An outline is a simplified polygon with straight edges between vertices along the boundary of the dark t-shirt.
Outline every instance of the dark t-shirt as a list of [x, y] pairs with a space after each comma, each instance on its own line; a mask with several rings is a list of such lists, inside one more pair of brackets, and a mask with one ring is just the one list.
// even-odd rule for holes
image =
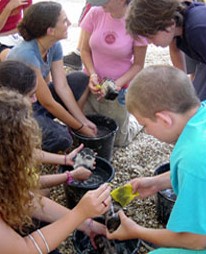
[[206, 5], [203, 3], [190, 3], [192, 4], [188, 4], [188, 8], [184, 11], [183, 35], [182, 37], [178, 36], [177, 39], [177, 47], [187, 54], [189, 56], [192, 58], [197, 60], [203, 63], [206, 63]]

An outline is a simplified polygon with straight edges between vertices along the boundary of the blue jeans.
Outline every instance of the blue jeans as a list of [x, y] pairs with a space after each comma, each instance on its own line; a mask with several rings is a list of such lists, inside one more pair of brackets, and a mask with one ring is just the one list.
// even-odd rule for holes
[[121, 89], [118, 95], [117, 99], [120, 105], [125, 105], [125, 97], [127, 90], [128, 89]]
[[[49, 112], [37, 101], [33, 105], [33, 112], [34, 116], [38, 123], [42, 132], [42, 149], [46, 151], [54, 153], [63, 152], [72, 146], [73, 140], [71, 135], [69, 126], [62, 125], [62, 124], [54, 120], [55, 117]], [[78, 101], [84, 92], [88, 84], [89, 80], [88, 76], [82, 72], [72, 72], [67, 77], [67, 81], [75, 97], [76, 101]], [[64, 107], [66, 108], [64, 104], [55, 92], [54, 85], [50, 82], [49, 88], [54, 99]]]

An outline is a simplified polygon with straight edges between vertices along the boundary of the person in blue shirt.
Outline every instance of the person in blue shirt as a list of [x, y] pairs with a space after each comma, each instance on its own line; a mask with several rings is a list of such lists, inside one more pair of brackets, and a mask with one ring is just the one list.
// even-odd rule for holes
[[156, 229], [146, 228], [137, 224], [129, 218], [122, 212], [120, 212], [121, 224], [113, 234], [107, 233], [109, 239], [116, 239], [123, 240], [137, 238], [147, 241], [162, 247], [150, 253], [206, 253], [206, 199], [205, 195], [206, 191], [206, 162], [205, 158], [206, 136], [206, 101], [201, 103], [196, 94], [195, 90], [191, 81], [184, 72], [171, 66], [158, 65], [145, 68], [134, 78], [128, 90], [126, 97], [126, 103], [128, 111], [132, 114], [143, 127], [146, 133], [153, 136], [163, 142], [175, 144], [170, 159], [170, 171], [160, 175], [133, 179], [130, 182], [132, 185], [134, 193], [139, 192], [139, 198], [145, 198], [158, 192], [158, 191], [172, 187], [177, 197], [176, 201], [170, 215], [166, 228]]
[[[74, 72], [66, 76], [63, 65], [63, 54], [60, 40], [67, 38], [67, 31], [70, 23], [60, 3], [49, 1], [42, 1], [30, 6], [18, 26], [18, 30], [20, 34], [24, 39], [21, 43], [10, 50], [7, 60], [13, 60], [25, 63], [34, 69], [37, 77], [37, 81], [38, 85], [36, 90], [37, 102], [33, 104], [34, 116], [42, 130], [42, 148], [46, 151], [55, 153], [68, 151], [72, 145], [72, 141], [71, 130], [79, 133], [85, 136], [91, 137], [95, 137], [97, 130], [96, 125], [89, 120], [83, 113], [83, 104], [89, 91], [87, 87], [90, 78], [85, 74], [81, 72]], [[54, 122], [54, 119], [59, 120]]]
[[[127, 31], [134, 36], [138, 36], [139, 35], [147, 37], [149, 43], [152, 43], [157, 46], [166, 47], [170, 45], [175, 40], [177, 48], [193, 59], [198, 61], [193, 82], [195, 88], [198, 96], [202, 100], [206, 100], [206, 44], [205, 40], [206, 36], [206, 7], [205, 3], [187, 1], [183, 2], [178, 0], [160, 0], [156, 1], [150, 0], [133, 0], [126, 21]], [[172, 58], [176, 58], [174, 54]]]

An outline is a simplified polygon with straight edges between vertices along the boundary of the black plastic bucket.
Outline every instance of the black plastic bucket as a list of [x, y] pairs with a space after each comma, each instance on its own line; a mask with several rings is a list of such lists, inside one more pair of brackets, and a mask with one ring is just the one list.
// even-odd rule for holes
[[[95, 169], [91, 172], [93, 172], [92, 176], [87, 180], [82, 182], [76, 181], [73, 182], [69, 184], [69, 185], [65, 183], [64, 185], [64, 189], [66, 198], [67, 207], [71, 209], [78, 203], [81, 198], [88, 190], [92, 190], [96, 189], [102, 184], [106, 182], [110, 182], [114, 177], [115, 173], [115, 171], [111, 164], [105, 159], [97, 156], [96, 159], [96, 164]], [[70, 170], [74, 169], [70, 166], [60, 166], [59, 169], [60, 173], [65, 172], [66, 170]]]
[[111, 162], [115, 138], [116, 138], [116, 133], [118, 129], [118, 126], [115, 121], [111, 118], [101, 115], [87, 115], [87, 118], [97, 125], [98, 132], [96, 137], [90, 137], [82, 136], [81, 134], [73, 132], [72, 133], [74, 140], [74, 145], [77, 146], [82, 143], [87, 147], [94, 150], [96, 152], [97, 152], [98, 156], [106, 159]]
[[[172, 189], [168, 189], [160, 191], [157, 194], [157, 201], [156, 205], [157, 211], [157, 217], [159, 222], [165, 226], [167, 223], [172, 209], [174, 205], [176, 199], [176, 195], [174, 193]], [[154, 175], [158, 175], [166, 172], [170, 170], [170, 164], [168, 163], [164, 163], [155, 169], [155, 171]]]
[[[120, 241], [114, 240], [109, 240], [102, 236], [97, 236], [99, 237], [98, 242], [101, 242], [97, 246], [97, 241], [95, 241], [97, 248], [98, 249], [94, 249], [90, 241], [89, 237], [82, 232], [77, 230], [73, 233], [73, 239], [72, 237], [74, 247], [76, 251], [76, 254], [128, 254], [135, 254], [138, 252], [140, 245], [140, 240], [137, 239], [133, 240]], [[102, 223], [104, 223], [104, 219], [100, 218], [95, 219]]]

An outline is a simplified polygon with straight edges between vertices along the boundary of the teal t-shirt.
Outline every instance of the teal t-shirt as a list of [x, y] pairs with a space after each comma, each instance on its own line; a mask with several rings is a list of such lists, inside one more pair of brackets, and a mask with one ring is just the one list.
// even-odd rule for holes
[[188, 121], [175, 146], [171, 155], [170, 162], [171, 181], [173, 189], [177, 196], [177, 198], [169, 219], [167, 226], [168, 229], [174, 232], [187, 232], [206, 235], [206, 102], [202, 102], [201, 106], [193, 117]]

